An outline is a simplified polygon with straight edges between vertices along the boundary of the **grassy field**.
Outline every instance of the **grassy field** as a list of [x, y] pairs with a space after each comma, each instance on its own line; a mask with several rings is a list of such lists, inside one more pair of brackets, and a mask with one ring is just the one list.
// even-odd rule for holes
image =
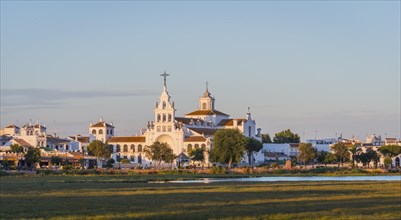
[[24, 177], [0, 177], [0, 219], [29, 218], [72, 219], [125, 219], [129, 218], [152, 219], [249, 219], [395, 219], [401, 218], [401, 182], [308, 182], [244, 183], [183, 184], [163, 183], [142, 183], [144, 177], [130, 176], [44, 176]]

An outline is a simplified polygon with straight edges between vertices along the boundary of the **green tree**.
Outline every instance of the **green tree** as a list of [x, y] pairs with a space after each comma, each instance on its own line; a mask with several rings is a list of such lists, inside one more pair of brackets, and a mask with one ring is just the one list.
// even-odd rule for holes
[[377, 167], [377, 165], [380, 160], [380, 155], [374, 150], [370, 148], [368, 149], [367, 149], [366, 153], [369, 161], [368, 166], [369, 168], [369, 163], [373, 161], [373, 162], [375, 166], [376, 169]]
[[251, 166], [253, 165], [252, 156], [253, 152], [258, 152], [263, 148], [263, 144], [259, 141], [255, 139], [250, 137], [247, 137], [245, 138], [246, 142], [245, 148], [248, 156], [248, 162], [249, 166]]
[[388, 157], [387, 156], [384, 160], [384, 163], [387, 169], [390, 168], [388, 167], [392, 165], [392, 159]]
[[170, 163], [174, 161], [175, 156], [172, 149], [171, 149], [167, 143], [154, 142], [152, 145], [145, 147], [145, 150], [144, 150], [146, 157], [152, 160], [157, 162], [157, 167], [159, 167], [162, 161], [163, 162]]
[[377, 150], [385, 156], [391, 158], [396, 156], [400, 154], [401, 154], [401, 146], [395, 145], [384, 145], [386, 146], [382, 146]]
[[[112, 149], [111, 147], [99, 140], [94, 140], [87, 146], [88, 152], [93, 155], [97, 158], [97, 162], [102, 159], [107, 159], [111, 157]], [[99, 167], [99, 164], [97, 164], [97, 167]]]
[[369, 159], [367, 154], [364, 152], [363, 152], [361, 148], [359, 148], [356, 153], [355, 160], [362, 163], [364, 167], [365, 165], [366, 167], [366, 164], [370, 162], [370, 159]]
[[36, 167], [35, 164], [41, 161], [41, 153], [39, 148], [36, 148], [30, 147], [25, 155], [25, 160], [28, 165], [29, 163], [31, 167]]
[[217, 131], [214, 136], [214, 147], [211, 153], [211, 159], [216, 162], [224, 163], [228, 163], [228, 168], [231, 168], [232, 163], [239, 163], [245, 152], [245, 147], [246, 143], [245, 138], [239, 130], [229, 129], [223, 129]]
[[332, 164], [336, 162], [337, 160], [337, 159], [336, 155], [330, 152], [328, 152], [325, 157], [323, 163], [324, 161], [325, 166], [327, 164]]
[[17, 144], [11, 144], [10, 147], [10, 152], [15, 153], [17, 158], [17, 165], [19, 168], [20, 161], [19, 154], [22, 153], [23, 153], [23, 147], [21, 145]]
[[62, 160], [63, 159], [57, 156], [52, 156], [50, 161], [51, 163], [51, 164], [55, 165], [59, 165], [61, 162]]
[[351, 155], [352, 165], [352, 167], [355, 167], [355, 161], [356, 155], [358, 148], [358, 146], [354, 145], [353, 145], [348, 149]]
[[331, 145], [331, 149], [334, 153], [341, 164], [342, 167], [343, 165], [343, 163], [346, 162], [349, 158], [349, 152], [347, 147], [345, 143], [340, 142], [338, 143], [337, 143], [332, 146]]
[[193, 165], [195, 161], [201, 162], [203, 164], [205, 158], [204, 155], [206, 149], [203, 146], [202, 148], [194, 149], [193, 149], [189, 151], [189, 155], [191, 159], [192, 162], [193, 160]]
[[262, 134], [261, 138], [262, 136], [262, 143], [272, 143], [271, 137], [270, 136], [267, 132], [266, 134]]
[[115, 162], [116, 161], [112, 158], [108, 160], [107, 159], [106, 166], [108, 168], [112, 168], [112, 167]]
[[316, 159], [318, 163], [324, 164], [326, 165], [325, 161], [326, 155], [329, 153], [327, 152], [322, 150], [322, 151], [317, 152], [317, 156]]
[[317, 152], [315, 148], [309, 143], [300, 143], [298, 147], [299, 152], [298, 159], [304, 163], [306, 169], [306, 164], [312, 162], [312, 166], [313, 168], [313, 163], [317, 156]]
[[300, 139], [299, 135], [292, 132], [290, 131], [292, 130], [289, 129], [276, 133], [273, 139], [273, 142], [276, 143], [300, 143]]

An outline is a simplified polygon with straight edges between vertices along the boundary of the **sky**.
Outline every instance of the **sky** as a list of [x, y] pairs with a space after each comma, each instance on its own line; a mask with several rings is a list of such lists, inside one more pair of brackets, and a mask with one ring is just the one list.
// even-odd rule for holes
[[205, 82], [209, 81], [209, 90], [216, 99], [216, 108], [236, 118], [245, 117], [249, 106], [259, 128], [271, 135], [288, 128], [300, 135], [302, 140], [318, 138], [332, 138], [341, 134], [345, 137], [357, 136], [361, 139], [372, 133], [384, 136], [401, 138], [400, 120], [400, 1], [174, 1], [1, 1], [1, 87], [0, 126], [4, 127], [11, 123], [19, 125], [38, 121], [46, 124], [48, 132], [63, 136], [88, 133], [88, 125], [102, 117], [107, 122], [114, 122], [117, 135], [136, 135], [153, 117], [155, 104], [163, 89], [163, 79], [159, 76], [165, 71], [171, 75], [167, 80], [168, 89], [180, 117], [198, 108], [198, 99], [205, 90]]

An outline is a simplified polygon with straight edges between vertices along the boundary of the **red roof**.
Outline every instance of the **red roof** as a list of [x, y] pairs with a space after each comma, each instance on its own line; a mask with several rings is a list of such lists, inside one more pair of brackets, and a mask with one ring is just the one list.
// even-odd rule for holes
[[24, 140], [22, 139], [14, 138], [13, 140], [20, 145], [24, 147], [33, 147], [33, 146]]
[[219, 126], [234, 126], [234, 120], [237, 120], [238, 125], [243, 125], [241, 124], [247, 120], [245, 119], [224, 119], [220, 121], [218, 125]]
[[187, 138], [183, 141], [186, 142], [205, 142], [207, 139], [205, 137], [201, 136], [191, 136]]
[[146, 142], [146, 138], [142, 136], [131, 136], [121, 137], [123, 136], [117, 137], [118, 136], [114, 137], [111, 137], [108, 141], [108, 143], [112, 143], [127, 142], [131, 143], [132, 142], [142, 143]]
[[19, 128], [19, 127], [13, 124], [11, 124], [6, 127], [7, 128]]
[[99, 122], [89, 127], [109, 127], [113, 128], [115, 127], [107, 123], [103, 122]]
[[205, 135], [210, 136], [214, 135], [217, 131], [219, 129], [211, 128], [188, 128], [191, 130], [201, 135]]
[[196, 110], [196, 111], [186, 114], [188, 116], [205, 115], [218, 115], [229, 116], [229, 115], [224, 113], [217, 110]]
[[69, 136], [69, 138], [75, 141], [77, 141], [83, 143], [89, 143], [89, 136]]

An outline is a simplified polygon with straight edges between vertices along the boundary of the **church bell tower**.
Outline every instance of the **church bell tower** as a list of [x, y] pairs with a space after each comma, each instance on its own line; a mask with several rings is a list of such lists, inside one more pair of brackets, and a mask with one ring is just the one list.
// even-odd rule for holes
[[160, 76], [164, 77], [164, 88], [162, 93], [159, 99], [159, 102], [156, 103], [156, 107], [154, 111], [155, 113], [155, 117], [154, 124], [156, 132], [170, 132], [174, 131], [175, 115], [176, 110], [174, 106], [174, 102], [171, 102], [171, 98], [168, 93], [167, 90], [167, 84], [166, 82], [169, 75], [165, 72]]

